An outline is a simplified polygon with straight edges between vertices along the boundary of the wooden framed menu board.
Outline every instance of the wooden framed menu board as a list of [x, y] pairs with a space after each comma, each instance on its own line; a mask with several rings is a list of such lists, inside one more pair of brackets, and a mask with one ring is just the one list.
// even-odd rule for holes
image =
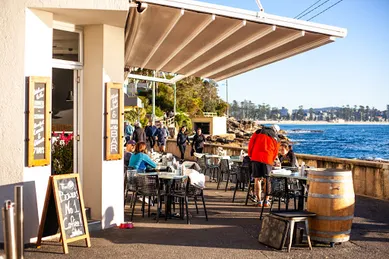
[[124, 130], [123, 119], [124, 111], [123, 113], [124, 106], [123, 99], [123, 87], [121, 83], [106, 83], [106, 100], [105, 105], [106, 109], [105, 116], [106, 125], [105, 136], [106, 141], [105, 147], [106, 152], [105, 160], [118, 160], [122, 158], [123, 150], [123, 136]]
[[80, 183], [78, 174], [63, 174], [65, 175], [50, 176], [47, 189], [45, 202], [38, 234], [37, 247], [40, 248], [43, 237], [54, 235], [60, 230], [62, 244], [64, 253], [68, 254], [68, 243], [80, 240], [85, 239], [87, 248], [91, 246], [88, 226]]
[[38, 77], [32, 76], [28, 78], [29, 99], [28, 104], [29, 109], [28, 113], [28, 167], [37, 166], [41, 166], [50, 164], [50, 142], [51, 120], [50, 108], [51, 106], [51, 84], [50, 77]]

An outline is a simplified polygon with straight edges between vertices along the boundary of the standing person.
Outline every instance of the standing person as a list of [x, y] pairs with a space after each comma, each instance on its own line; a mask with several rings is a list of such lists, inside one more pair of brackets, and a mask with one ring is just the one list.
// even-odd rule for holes
[[189, 139], [186, 133], [186, 127], [184, 126], [182, 126], [179, 133], [178, 132], [177, 139], [177, 145], [179, 148], [181, 155], [181, 162], [183, 162], [185, 157], [186, 144], [189, 143]]
[[142, 128], [140, 123], [138, 122], [136, 122], [135, 125], [135, 129], [133, 133], [133, 139], [136, 143], [141, 142], [145, 142], [146, 140], [146, 136], [143, 128]]
[[166, 140], [168, 136], [168, 132], [165, 126], [161, 122], [160, 126], [157, 131], [157, 135], [158, 141], [159, 151], [164, 153], [165, 151], [166, 144]]
[[155, 125], [152, 125], [152, 122], [149, 122], [149, 124], [146, 130], [146, 137], [149, 142], [151, 151], [152, 153], [155, 145], [155, 138], [157, 129]]
[[265, 193], [265, 202], [264, 204], [261, 197], [262, 191], [261, 185], [263, 181], [266, 186], [266, 177], [268, 177], [272, 169], [272, 166], [278, 154], [279, 146], [279, 142], [278, 133], [280, 129], [278, 125], [272, 125], [270, 128], [266, 127], [256, 131], [252, 136], [249, 142], [248, 149], [248, 154], [251, 160], [252, 174], [255, 179], [254, 188], [255, 198], [259, 201], [258, 205], [261, 207], [263, 206], [268, 207], [270, 206], [268, 193]]
[[130, 140], [132, 136], [134, 131], [134, 128], [129, 122], [125, 122], [125, 127], [124, 129], [125, 137], [129, 137]]
[[202, 133], [202, 129], [200, 128], [198, 128], [195, 135], [193, 139], [192, 146], [193, 150], [197, 153], [202, 153], [203, 151], [205, 141], [205, 137]]

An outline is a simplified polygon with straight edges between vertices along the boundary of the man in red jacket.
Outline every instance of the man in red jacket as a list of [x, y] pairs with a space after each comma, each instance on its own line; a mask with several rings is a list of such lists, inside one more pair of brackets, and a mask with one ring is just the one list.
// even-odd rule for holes
[[269, 201], [269, 197], [265, 193], [265, 203], [264, 205], [261, 196], [262, 190], [261, 185], [263, 180], [266, 185], [266, 181], [265, 177], [269, 176], [270, 173], [275, 160], [278, 154], [279, 146], [280, 141], [278, 137], [278, 133], [281, 128], [277, 125], [273, 125], [270, 127], [264, 127], [253, 134], [249, 142], [248, 151], [248, 156], [250, 157], [252, 166], [252, 174], [255, 179], [254, 188], [254, 192], [257, 197], [260, 207], [264, 206], [266, 207], [270, 206]]

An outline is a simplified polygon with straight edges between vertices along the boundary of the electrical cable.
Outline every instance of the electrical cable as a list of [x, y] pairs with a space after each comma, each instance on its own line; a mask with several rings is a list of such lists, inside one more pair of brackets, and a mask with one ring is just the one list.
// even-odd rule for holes
[[339, 0], [339, 1], [329, 7], [321, 12], [308, 19], [307, 21], [309, 21], [323, 13], [330, 9], [338, 4], [344, 0]]
[[295, 19], [311, 8], [317, 4], [318, 3], [322, 1], [320, 0], [317, 1], [313, 4], [300, 13], [293, 18]]
[[330, 1], [331, 0], [327, 0], [321, 4], [308, 12], [297, 18], [298, 19], [300, 19], [305, 16], [312, 12], [326, 3]]

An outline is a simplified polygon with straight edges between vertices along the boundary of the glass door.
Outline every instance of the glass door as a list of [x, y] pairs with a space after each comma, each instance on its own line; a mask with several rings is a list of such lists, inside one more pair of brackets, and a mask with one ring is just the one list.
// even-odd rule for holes
[[79, 122], [78, 118], [79, 112], [78, 106], [79, 88], [79, 70], [58, 68], [53, 68], [52, 71], [52, 151], [52, 174], [73, 173], [77, 173], [79, 166]]

